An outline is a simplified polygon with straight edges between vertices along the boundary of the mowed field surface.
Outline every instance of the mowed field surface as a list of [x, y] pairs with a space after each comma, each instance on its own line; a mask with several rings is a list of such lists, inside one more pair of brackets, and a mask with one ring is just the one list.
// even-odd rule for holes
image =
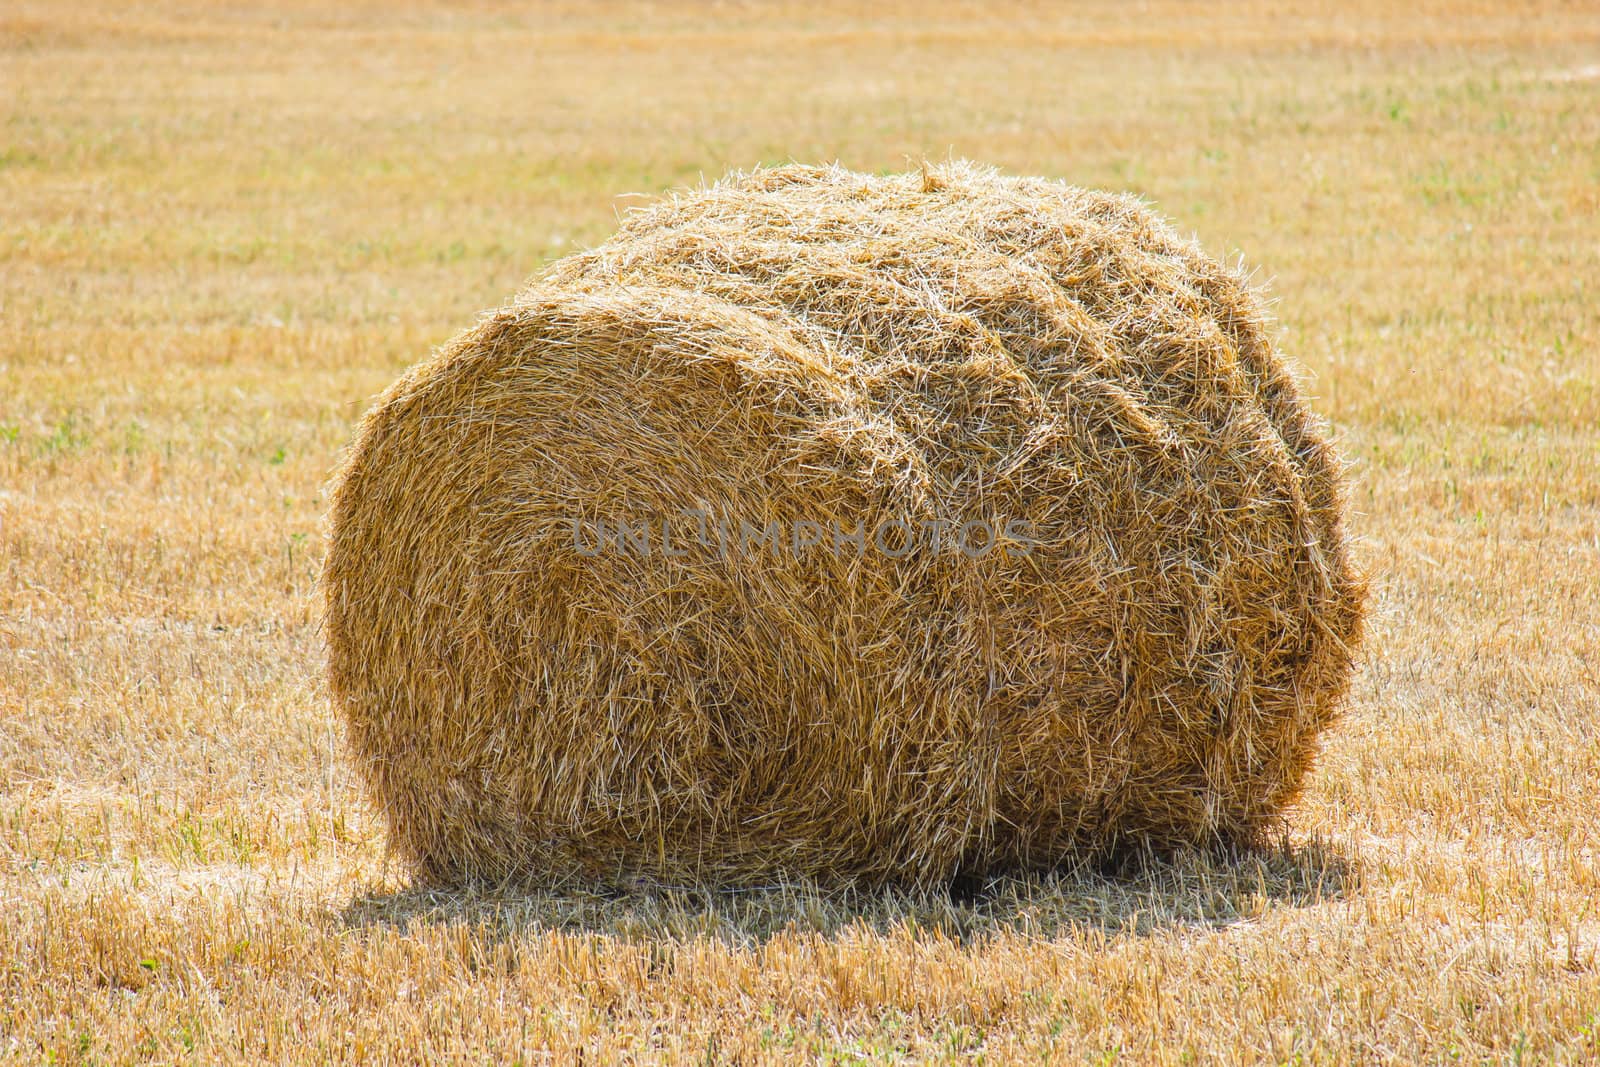
[[[610, 6], [171, 6], [18, 1], [0, 8], [0, 1058], [22, 1062], [287, 1060], [704, 1061], [1477, 1062], [1600, 1061], [1600, 8], [1587, 5], [1338, 3], [1315, 15], [1272, 4]], [[382, 828], [357, 792], [325, 690], [316, 593], [327, 477], [373, 394], [551, 258], [605, 237], [619, 213], [669, 188], [763, 162], [836, 160], [858, 169], [899, 169], [948, 154], [1144, 195], [1218, 256], [1244, 255], [1274, 296], [1283, 341], [1351, 459], [1360, 561], [1374, 579], [1372, 626], [1352, 700], [1277, 848], [1258, 855], [1194, 855], [1003, 881], [950, 894], [833, 895], [799, 885], [743, 893], [427, 892], [386, 859]]]

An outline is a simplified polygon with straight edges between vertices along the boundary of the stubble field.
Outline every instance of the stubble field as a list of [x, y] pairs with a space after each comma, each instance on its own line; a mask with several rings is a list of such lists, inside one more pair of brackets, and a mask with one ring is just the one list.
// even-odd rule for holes
[[[24, 1062], [789, 1060], [1431, 1062], [1600, 1061], [1600, 178], [1600, 10], [1586, 4], [1337, 4], [1316, 15], [1265, 3], [1018, 6], [796, 4], [496, 6], [124, 5], [19, 1], [0, 10], [0, 1058]], [[383, 831], [357, 792], [324, 687], [316, 594], [326, 479], [372, 395], [551, 258], [605, 237], [619, 212], [669, 188], [764, 162], [836, 160], [858, 169], [902, 169], [947, 154], [1144, 195], [1219, 256], [1244, 255], [1275, 298], [1283, 340], [1351, 460], [1360, 560], [1374, 581], [1373, 620], [1353, 698], [1277, 848], [1255, 855], [1187, 855], [927, 894], [829, 895], [801, 885], [742, 893], [425, 891], [385, 858]]]

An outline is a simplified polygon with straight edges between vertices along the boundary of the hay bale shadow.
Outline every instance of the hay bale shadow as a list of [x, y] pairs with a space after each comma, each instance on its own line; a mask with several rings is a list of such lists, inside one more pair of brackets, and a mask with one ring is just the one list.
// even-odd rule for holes
[[1218, 929], [1259, 918], [1275, 909], [1311, 907], [1347, 898], [1360, 882], [1359, 865], [1336, 846], [1314, 840], [1253, 849], [1221, 848], [1162, 855], [1128, 852], [1048, 872], [962, 880], [934, 889], [829, 889], [803, 882], [733, 889], [641, 884], [622, 889], [571, 886], [555, 889], [507, 885], [430, 886], [422, 884], [357, 897], [335, 915], [340, 928], [352, 930], [384, 928], [406, 932], [421, 926], [462, 924], [495, 941], [544, 931], [585, 932], [632, 941], [682, 941], [708, 937], [736, 946], [757, 947], [784, 932], [830, 936], [865, 928], [884, 934], [911, 931], [976, 945], [1003, 933], [1046, 939], [1090, 935], [1110, 939], [1151, 936], [1181, 928]]

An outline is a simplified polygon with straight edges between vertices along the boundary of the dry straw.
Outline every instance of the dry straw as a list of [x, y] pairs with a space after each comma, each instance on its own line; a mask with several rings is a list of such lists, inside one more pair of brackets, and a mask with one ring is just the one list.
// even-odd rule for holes
[[325, 577], [332, 686], [356, 757], [399, 850], [432, 877], [741, 882], [787, 876], [924, 883], [1007, 868], [1049, 866], [1081, 850], [1258, 838], [1294, 797], [1347, 688], [1365, 593], [1348, 560], [1338, 461], [1270, 343], [1260, 303], [1244, 283], [1131, 199], [956, 164], [888, 178], [798, 165], [738, 176], [635, 214], [607, 244], [564, 260], [393, 386], [365, 418], [335, 494]]

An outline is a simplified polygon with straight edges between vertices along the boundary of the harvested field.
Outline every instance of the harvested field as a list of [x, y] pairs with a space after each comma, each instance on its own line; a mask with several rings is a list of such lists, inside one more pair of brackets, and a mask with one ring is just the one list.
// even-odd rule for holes
[[[1600, 848], [1591, 814], [1600, 808], [1600, 196], [1600, 18], [1585, 4], [1344, 4], [1309, 13], [1260, 3], [1036, 6], [547, 6], [144, 6], [20, 1], [0, 12], [0, 937], [0, 1058], [21, 1062], [617, 1061], [1590, 1062], [1600, 1056]], [[1260, 852], [1203, 851], [928, 888], [823, 893], [803, 882], [742, 890], [430, 889], [414, 884], [342, 747], [316, 590], [326, 555], [327, 482], [372, 401], [409, 367], [559, 258], [605, 241], [626, 209], [739, 168], [835, 160], [861, 174], [913, 170], [959, 157], [1144, 198], [1222, 264], [1244, 261], [1350, 472], [1351, 559], [1374, 580], [1351, 693], [1281, 831]]]

